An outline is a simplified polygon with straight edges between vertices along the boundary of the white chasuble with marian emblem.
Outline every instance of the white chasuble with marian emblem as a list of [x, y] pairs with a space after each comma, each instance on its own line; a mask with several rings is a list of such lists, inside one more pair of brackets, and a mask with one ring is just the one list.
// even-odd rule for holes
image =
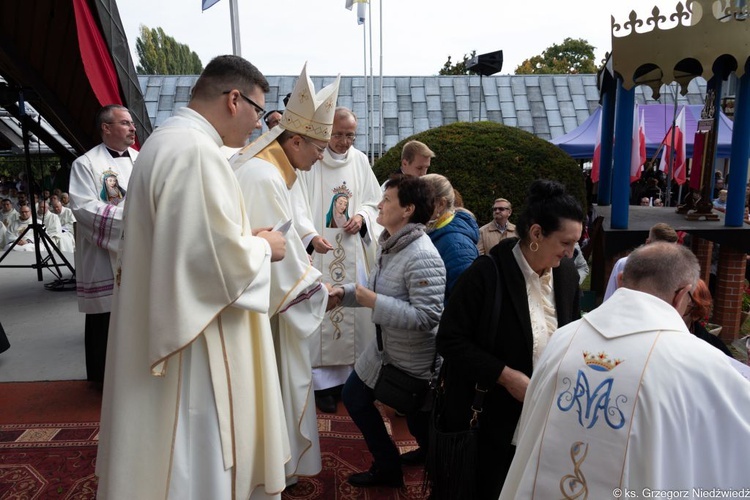
[[[558, 378], [539, 449], [539, 470], [544, 470], [544, 480], [535, 479], [534, 494], [535, 498], [600, 498], [599, 494], [610, 493], [620, 483], [633, 421], [633, 415], [643, 373], [649, 359], [641, 354], [628, 355], [634, 352], [642, 353], [644, 344], [653, 345], [660, 332], [652, 332], [640, 335], [640, 346], [634, 345], [629, 337], [610, 339], [580, 335], [575, 332], [560, 365]], [[548, 428], [556, 431], [547, 433]]]

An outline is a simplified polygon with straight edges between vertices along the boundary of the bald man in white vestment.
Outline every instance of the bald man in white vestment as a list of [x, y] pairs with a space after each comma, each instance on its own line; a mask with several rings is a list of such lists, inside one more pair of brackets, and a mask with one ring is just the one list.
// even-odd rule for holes
[[75, 248], [75, 235], [74, 231], [75, 227], [75, 218], [71, 210], [63, 206], [60, 200], [53, 194], [50, 199], [50, 210], [59, 217], [61, 226], [60, 249], [67, 252], [73, 252]]
[[254, 237], [238, 183], [219, 146], [238, 147], [245, 143], [260, 118], [269, 83], [251, 63], [237, 56], [220, 56], [210, 61], [194, 86], [190, 103], [162, 124], [145, 142], [131, 178], [112, 319], [112, 332], [108, 352], [97, 463], [98, 499], [219, 499], [278, 498], [285, 485], [284, 464], [290, 456], [268, 315], [270, 263], [283, 257], [286, 245], [281, 232], [261, 231]]
[[[356, 281], [365, 285], [375, 261], [377, 244], [382, 228], [376, 221], [382, 191], [365, 154], [353, 147], [358, 125], [357, 118], [351, 110], [341, 107], [335, 109], [332, 133], [322, 159], [314, 165], [310, 171], [301, 173], [299, 180], [305, 185], [315, 230], [334, 246], [334, 251], [312, 254], [315, 267], [323, 273], [325, 281], [337, 285]], [[336, 308], [327, 314], [321, 326], [313, 335], [313, 379], [317, 405], [322, 411], [335, 412], [341, 387], [346, 381], [358, 356], [374, 337], [375, 331], [371, 311], [366, 308]]]
[[[46, 233], [57, 247], [61, 250], [63, 250], [61, 246], [62, 228], [60, 220], [58, 216], [50, 210], [49, 203], [43, 200], [37, 204], [37, 219], [38, 223], [43, 225]], [[72, 250], [72, 248], [64, 250], [66, 251]]]
[[6, 249], [15, 242], [14, 251], [25, 251], [29, 252], [34, 251], [35, 248], [33, 231], [27, 231], [21, 239], [21, 236], [32, 222], [31, 207], [27, 205], [19, 206], [18, 217], [12, 219], [7, 229], [6, 242]]
[[716, 489], [728, 492], [745, 491], [748, 486], [747, 458], [750, 439], [750, 383], [734, 368], [727, 356], [689, 332], [682, 317], [691, 302], [690, 292], [699, 278], [699, 262], [687, 248], [661, 241], [641, 247], [629, 255], [619, 287], [609, 300], [577, 321], [554, 332], [535, 370], [525, 396], [516, 451], [500, 499], [603, 498], [703, 498]]

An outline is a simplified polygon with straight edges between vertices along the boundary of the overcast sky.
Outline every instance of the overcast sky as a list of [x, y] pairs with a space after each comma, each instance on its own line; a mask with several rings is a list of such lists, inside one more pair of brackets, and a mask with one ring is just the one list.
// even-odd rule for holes
[[[505, 53], [502, 74], [511, 74], [522, 61], [569, 37], [585, 39], [596, 48], [597, 64], [611, 48], [611, 15], [620, 23], [625, 22], [630, 11], [635, 9], [641, 19], [649, 15], [654, 5], [673, 13], [675, 0], [539, 0], [535, 1], [493, 0], [372, 0], [374, 73], [378, 75], [380, 62], [379, 11], [383, 10], [383, 75], [436, 75], [450, 54], [454, 61], [476, 49], [479, 54], [502, 49]], [[361, 75], [364, 70], [363, 27], [357, 25], [355, 11], [345, 10], [345, 0], [238, 0], [242, 55], [256, 65], [265, 75], [298, 75], [306, 59], [310, 75]], [[201, 12], [201, 0], [119, 0], [118, 6], [136, 65], [135, 43], [141, 23], [151, 28], [160, 27], [179, 42], [187, 44], [199, 55], [204, 66], [216, 55], [232, 53], [229, 0], [221, 0], [205, 12]]]

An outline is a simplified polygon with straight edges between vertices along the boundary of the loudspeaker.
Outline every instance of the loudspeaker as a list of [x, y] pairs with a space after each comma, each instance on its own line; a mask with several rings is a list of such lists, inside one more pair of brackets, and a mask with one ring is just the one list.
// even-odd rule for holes
[[466, 68], [478, 74], [485, 76], [489, 76], [501, 71], [503, 63], [503, 50], [475, 56], [466, 63]]

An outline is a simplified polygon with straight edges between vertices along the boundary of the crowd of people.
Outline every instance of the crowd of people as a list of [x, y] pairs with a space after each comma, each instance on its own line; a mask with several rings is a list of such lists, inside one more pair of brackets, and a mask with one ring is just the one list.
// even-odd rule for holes
[[[691, 202], [695, 203], [704, 195], [690, 188], [687, 183], [681, 186], [673, 181], [670, 187], [669, 196], [667, 189], [668, 180], [664, 172], [647, 164], [639, 179], [631, 184], [631, 204], [643, 206], [664, 207], [668, 205], [673, 207]], [[726, 208], [728, 192], [728, 176], [725, 177], [721, 170], [717, 170], [712, 181], [713, 185], [708, 196], [707, 200], [715, 210], [722, 213], [726, 212]], [[745, 212], [744, 221], [750, 224], [750, 182], [745, 185], [745, 198], [744, 202]]]
[[[457, 497], [500, 498], [608, 497], [614, 489], [739, 487], [746, 481], [742, 461], [721, 459], [750, 437], [750, 388], [702, 325], [711, 307], [710, 294], [698, 277], [697, 262], [668, 227], [653, 227], [646, 244], [616, 266], [606, 303], [581, 318], [580, 285], [589, 270], [580, 247], [590, 215], [556, 180], [534, 180], [514, 224], [512, 203], [499, 196], [491, 206], [493, 219], [481, 228], [445, 175], [427, 173], [436, 154], [424, 142], [410, 141], [403, 146], [400, 167], [380, 186], [365, 155], [354, 147], [359, 119], [349, 108], [337, 106], [339, 79], [317, 91], [305, 67], [281, 110], [264, 111], [268, 81], [254, 65], [236, 55], [213, 58], [196, 82], [189, 104], [165, 122], [136, 150], [135, 126], [127, 108], [113, 104], [100, 109], [95, 124], [103, 141], [72, 164], [69, 193], [41, 193], [34, 205], [40, 223], [62, 250], [75, 251], [79, 308], [85, 315], [86, 375], [104, 390], [97, 464], [98, 498], [277, 498], [300, 479], [323, 470], [315, 410], [337, 412], [341, 401], [372, 454], [372, 466], [346, 478], [352, 488], [403, 486], [403, 466], [430, 463], [434, 434], [429, 397], [402, 413], [418, 447], [400, 455], [377, 405], [378, 384], [389, 366], [409, 378], [441, 385], [446, 433], [476, 428], [478, 446], [471, 470], [451, 478]], [[32, 209], [17, 187], [2, 183], [0, 238], [21, 234]], [[432, 482], [432, 495], [445, 499], [444, 481]], [[263, 121], [268, 129], [253, 143], [246, 142]], [[16, 247], [30, 243], [16, 236]], [[675, 450], [683, 461], [672, 465]]]
[[[21, 179], [0, 178], [0, 232], [0, 252], [12, 249], [16, 251], [34, 251], [37, 240], [34, 233], [30, 227], [33, 221], [32, 210], [36, 212], [37, 222], [44, 230], [59, 250], [72, 253], [75, 247], [75, 219], [69, 207], [69, 195], [58, 189], [51, 191], [47, 189], [33, 191], [33, 203], [28, 198], [28, 194], [21, 189], [27, 188]], [[40, 247], [40, 252], [45, 252], [49, 249], [43, 243]]]

